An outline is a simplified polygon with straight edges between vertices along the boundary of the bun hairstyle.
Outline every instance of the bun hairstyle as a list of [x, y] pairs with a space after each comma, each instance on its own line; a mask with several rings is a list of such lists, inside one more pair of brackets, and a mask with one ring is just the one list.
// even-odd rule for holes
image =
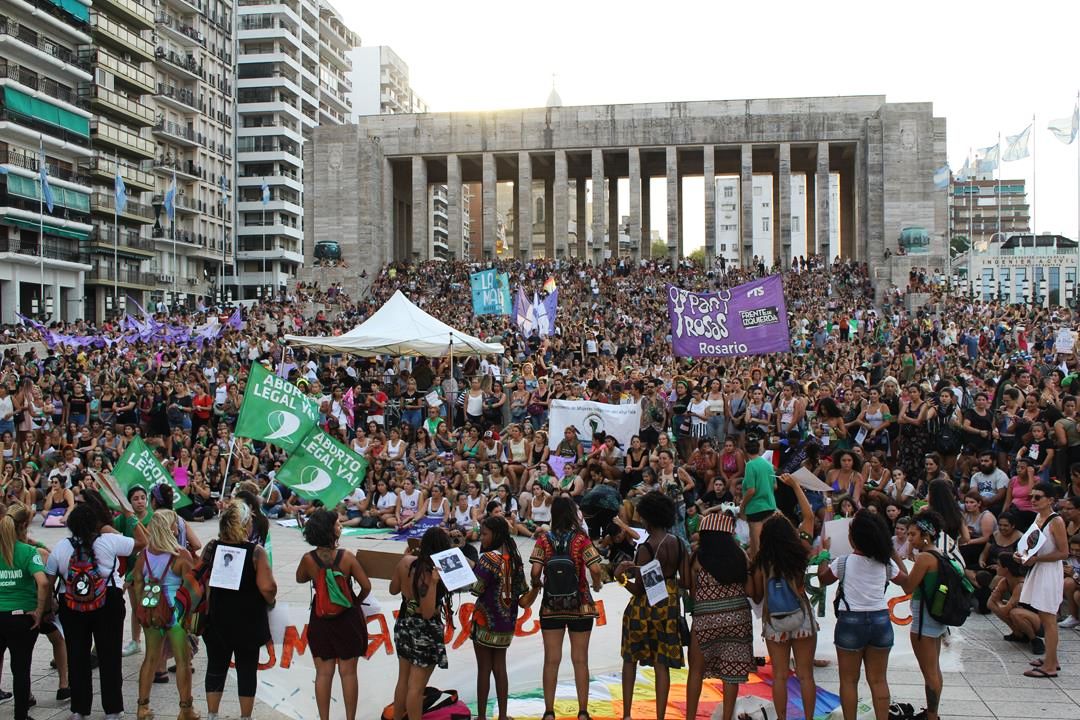
[[248, 542], [248, 526], [251, 521], [251, 508], [241, 500], [233, 500], [226, 506], [219, 519], [219, 538], [222, 542], [238, 544]]

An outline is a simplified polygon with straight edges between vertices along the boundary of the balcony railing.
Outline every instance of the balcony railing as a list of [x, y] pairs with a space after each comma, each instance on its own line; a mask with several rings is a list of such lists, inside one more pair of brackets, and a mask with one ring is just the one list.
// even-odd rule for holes
[[153, 76], [132, 64], [118, 58], [103, 49], [99, 48], [96, 55], [97, 63], [111, 72], [120, 79], [137, 86], [152, 94], [155, 87], [155, 80]]
[[118, 42], [133, 51], [140, 54], [148, 60], [154, 57], [154, 46], [147, 40], [106, 16], [96, 12], [91, 14], [94, 26], [102, 35]]
[[205, 43], [202, 33], [192, 26], [185, 23], [181, 20], [163, 12], [159, 12], [155, 17], [155, 22], [160, 25], [167, 27], [193, 40], [201, 45]]
[[154, 163], [156, 169], [169, 171], [174, 170], [178, 173], [206, 180], [206, 175], [204, 167], [190, 160], [176, 159], [171, 156], [159, 156]]
[[191, 55], [181, 55], [171, 50], [167, 50], [160, 46], [155, 49], [155, 58], [175, 67], [204, 79], [205, 77], [203, 66], [199, 63]]
[[154, 112], [150, 107], [114, 91], [99, 85], [94, 85], [91, 89], [91, 96], [101, 103], [134, 118], [144, 126], [152, 124], [155, 118]]
[[31, 129], [36, 132], [58, 138], [75, 145], [86, 148], [90, 146], [90, 140], [85, 134], [56, 126], [37, 117], [13, 111], [9, 108], [0, 109], [0, 121], [10, 121]]
[[153, 127], [154, 131], [165, 133], [197, 143], [202, 141], [202, 135], [196, 133], [193, 129], [171, 121], [159, 120]]
[[180, 88], [162, 83], [158, 83], [156, 95], [167, 97], [174, 100], [195, 110], [201, 110], [193, 93], [185, 88]]
[[116, 282], [122, 284], [148, 286], [154, 286], [157, 282], [157, 276], [152, 273], [121, 268], [118, 273], [111, 267], [95, 266], [88, 275], [89, 280]]
[[119, 239], [116, 235], [116, 226], [109, 223], [95, 223], [91, 237], [91, 241], [97, 244], [111, 246], [116, 241], [121, 248], [131, 248], [155, 253], [156, 248], [151, 240], [142, 236], [140, 232], [121, 226]]
[[[0, 164], [8, 164], [37, 173], [39, 164], [37, 153], [12, 149], [0, 149]], [[89, 184], [88, 178], [78, 169], [73, 169], [69, 166], [64, 167], [48, 163], [50, 177], [85, 185]]]
[[[154, 220], [153, 209], [147, 205], [129, 200], [126, 204], [123, 214], [140, 218], [149, 222]], [[91, 195], [91, 206], [93, 209], [111, 211], [115, 210], [115, 199], [113, 193], [106, 193], [96, 192]]]
[[[45, 258], [70, 262], [80, 262], [80, 255], [77, 247], [74, 242], [70, 244], [47, 239], [44, 245], [44, 254], [40, 251], [38, 239], [34, 237], [22, 238], [12, 238], [0, 235], [0, 252], [9, 252], [37, 258], [44, 256]], [[46, 235], [49, 231], [49, 227], [45, 226]]]
[[83, 59], [72, 49], [57, 43], [51, 39], [39, 34], [31, 28], [8, 18], [0, 18], [0, 35], [5, 35], [13, 37], [25, 44], [60, 60], [66, 64], [70, 64], [85, 71], [89, 71], [91, 65]]
[[41, 76], [37, 73], [29, 69], [7, 61], [0, 58], [0, 77], [7, 78], [59, 100], [84, 110], [89, 108], [88, 103], [77, 95], [74, 90], [49, 78]]
[[136, 134], [119, 127], [99, 118], [92, 125], [92, 134], [96, 142], [103, 141], [118, 145], [148, 157], [153, 157], [154, 151], [154, 143]]

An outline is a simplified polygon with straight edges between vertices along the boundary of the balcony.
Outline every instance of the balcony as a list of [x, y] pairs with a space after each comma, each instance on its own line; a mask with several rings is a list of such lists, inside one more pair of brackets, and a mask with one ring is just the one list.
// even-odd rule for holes
[[[28, 150], [6, 149], [0, 149], [0, 164], [7, 164], [37, 173], [39, 165], [37, 152]], [[49, 176], [55, 178], [64, 180], [83, 185], [89, 185], [89, 178], [78, 168], [72, 169], [68, 166], [62, 167], [55, 164], [49, 165]]]
[[202, 0], [166, 0], [166, 4], [173, 6], [184, 12], [198, 14], [207, 10], [206, 5]]
[[164, 120], [161, 120], [153, 126], [153, 134], [161, 136], [180, 145], [188, 147], [196, 147], [202, 144], [202, 136], [189, 127], [183, 126], [173, 122]]
[[94, 144], [102, 143], [121, 150], [126, 153], [136, 154], [146, 158], [154, 158], [155, 147], [153, 142], [138, 135], [117, 126], [99, 117], [92, 125], [92, 133]]
[[98, 111], [109, 111], [113, 114], [122, 116], [122, 119], [133, 125], [143, 127], [153, 125], [155, 119], [154, 112], [151, 108], [139, 102], [100, 85], [95, 85], [90, 88], [93, 108]]
[[146, 61], [152, 61], [154, 57], [154, 46], [148, 41], [120, 24], [105, 16], [95, 12], [91, 14], [92, 21], [96, 37], [110, 43], [124, 51], [133, 53]]
[[135, 0], [94, 0], [94, 7], [110, 7], [116, 14], [122, 16], [127, 22], [138, 26], [144, 29], [153, 29], [154, 20], [152, 11]]
[[98, 66], [111, 72], [116, 79], [146, 94], [153, 93], [156, 87], [154, 77], [150, 74], [102, 49], [98, 49], [95, 58]]
[[191, 90], [158, 82], [154, 98], [182, 113], [189, 114], [202, 111], [197, 103], [195, 94]]
[[0, 36], [13, 38], [27, 47], [35, 49], [52, 57], [64, 64], [71, 65], [85, 72], [90, 72], [90, 65], [80, 57], [74, 50], [38, 33], [31, 28], [9, 18], [0, 17]]
[[42, 254], [37, 235], [15, 238], [0, 235], [0, 253], [12, 253], [35, 258], [35, 265], [42, 255], [47, 259], [76, 263], [82, 263], [79, 251], [75, 244], [48, 238], [49, 233], [56, 229], [46, 224], [45, 228], [46, 240]]
[[[153, 208], [147, 205], [129, 200], [126, 204], [123, 211], [118, 214], [122, 217], [144, 223], [150, 223], [154, 222]], [[90, 203], [92, 212], [108, 214], [113, 214], [116, 208], [114, 194], [97, 192], [91, 195]]]
[[0, 78], [13, 80], [27, 88], [31, 89], [72, 106], [84, 110], [90, 109], [88, 103], [77, 95], [74, 90], [51, 79], [43, 76], [25, 67], [0, 59]]
[[204, 46], [205, 42], [202, 33], [179, 18], [160, 11], [154, 18], [156, 26], [165, 34], [169, 36], [185, 47], [196, 46]]
[[205, 80], [205, 75], [203, 67], [192, 55], [182, 55], [160, 46], [155, 49], [155, 59], [157, 66], [178, 72], [182, 77], [192, 80]]
[[153, 288], [157, 283], [157, 277], [152, 273], [121, 268], [118, 275], [112, 267], [97, 266], [84, 275], [86, 284], [95, 284], [99, 285], [115, 283], [121, 285], [145, 288]]
[[132, 255], [138, 257], [153, 257], [157, 252], [153, 241], [145, 237], [137, 230], [121, 226], [118, 238], [116, 234], [116, 226], [110, 223], [95, 223], [88, 242], [92, 245], [107, 249], [111, 252], [115, 242], [118, 253]]
[[206, 173], [202, 166], [190, 160], [175, 159], [170, 155], [165, 156], [160, 156], [155, 159], [153, 169], [158, 175], [170, 176], [174, 173], [179, 177], [191, 180], [206, 180]]

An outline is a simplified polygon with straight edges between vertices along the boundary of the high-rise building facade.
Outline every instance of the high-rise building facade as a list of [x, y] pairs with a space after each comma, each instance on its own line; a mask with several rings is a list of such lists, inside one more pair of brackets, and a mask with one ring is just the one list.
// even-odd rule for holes
[[960, 236], [968, 237], [975, 245], [978, 250], [983, 252], [994, 243], [999, 244], [1014, 235], [1031, 232], [1031, 220], [1024, 179], [995, 179], [986, 174], [966, 181], [953, 180], [950, 186], [949, 201], [951, 232], [953, 237]]
[[[92, 159], [91, 132], [93, 121], [89, 100], [79, 92], [92, 81], [91, 66], [85, 50], [91, 45], [91, 13], [88, 5], [74, 0], [62, 3], [32, 3], [25, 0], [6, 2], [0, 21], [0, 77], [5, 78], [0, 93], [0, 209], [0, 322], [14, 322], [16, 313], [58, 320], [71, 320], [83, 316], [84, 271], [91, 270], [80, 250], [95, 230], [91, 220], [91, 182], [88, 165]], [[44, 155], [53, 207], [50, 212], [43, 202], [38, 159]]]
[[348, 52], [360, 42], [357, 36], [345, 26], [339, 14], [329, 4], [315, 0], [241, 0], [238, 7], [237, 108], [237, 284], [240, 298], [250, 299], [278, 293], [296, 281], [304, 259], [303, 234], [303, 134], [318, 125], [344, 123], [351, 115]]
[[352, 65], [352, 120], [365, 115], [416, 113], [427, 112], [427, 106], [411, 86], [408, 64], [388, 46], [355, 47], [350, 54]]

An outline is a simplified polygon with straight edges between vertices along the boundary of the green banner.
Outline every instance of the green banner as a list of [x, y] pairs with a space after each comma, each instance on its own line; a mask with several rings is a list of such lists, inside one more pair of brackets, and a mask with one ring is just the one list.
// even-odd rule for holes
[[294, 450], [290, 451], [289, 458], [276, 474], [275, 480], [281, 483], [305, 500], [320, 500], [327, 509], [333, 508], [364, 481], [368, 465], [367, 460], [358, 455], [323, 431], [316, 428], [310, 432]]
[[192, 500], [178, 489], [170, 472], [163, 467], [153, 452], [140, 437], [135, 436], [131, 441], [111, 473], [125, 495], [135, 486], [140, 486], [149, 492], [153, 485], [164, 483], [172, 487], [174, 492], [174, 509], [179, 509], [191, 504]]
[[291, 453], [319, 422], [319, 406], [288, 380], [274, 375], [259, 363], [252, 363], [236, 428], [236, 436], [269, 442]]

